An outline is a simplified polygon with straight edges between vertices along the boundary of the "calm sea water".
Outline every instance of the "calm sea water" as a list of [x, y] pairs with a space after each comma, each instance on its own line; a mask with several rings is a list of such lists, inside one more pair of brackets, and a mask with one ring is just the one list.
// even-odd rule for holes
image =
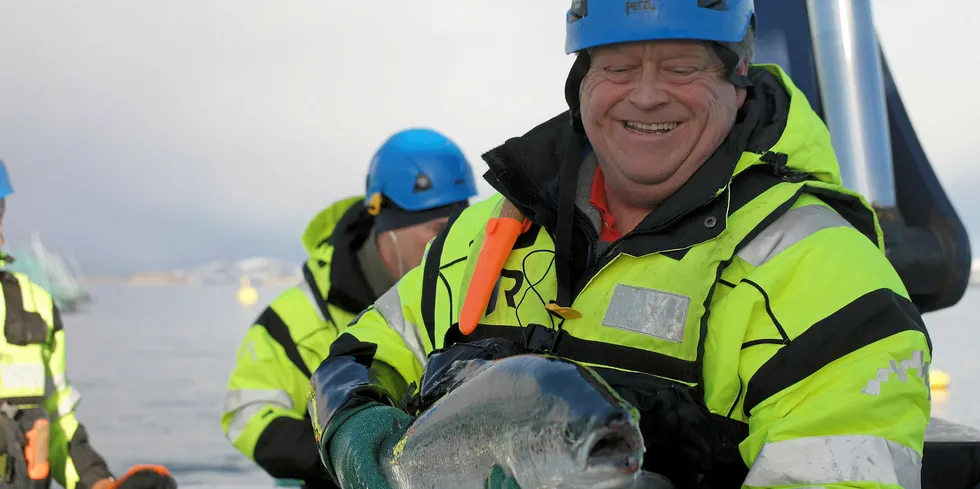
[[[69, 377], [83, 394], [78, 416], [87, 427], [94, 446], [108, 459], [111, 469], [119, 473], [136, 463], [163, 463], [175, 473], [181, 488], [271, 488], [274, 481], [232, 448], [222, 434], [219, 421], [223, 395], [237, 345], [261, 307], [281, 291], [283, 287], [259, 288], [260, 303], [245, 309], [236, 302], [237, 287], [136, 287], [104, 285], [92, 288], [97, 300], [85, 311], [64, 317], [68, 344]], [[980, 393], [968, 386], [980, 371], [980, 331], [976, 330], [980, 313], [980, 288], [971, 288], [958, 307], [925, 316], [934, 342], [935, 367], [950, 373], [953, 383], [946, 392], [934, 395], [934, 415], [980, 427], [980, 410], [975, 409]]]

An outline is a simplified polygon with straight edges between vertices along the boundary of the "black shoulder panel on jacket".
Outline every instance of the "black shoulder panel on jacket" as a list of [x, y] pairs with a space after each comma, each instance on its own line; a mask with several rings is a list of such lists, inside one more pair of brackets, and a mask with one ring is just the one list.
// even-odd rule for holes
[[288, 327], [278, 314], [271, 307], [267, 307], [256, 321], [256, 326], [265, 328], [272, 339], [278, 343], [283, 348], [288, 359], [308, 378], [311, 376], [311, 372], [300, 355], [298, 348], [289, 331]]
[[752, 408], [778, 392], [799, 382], [834, 361], [885, 338], [909, 330], [920, 331], [926, 338], [931, 353], [932, 344], [922, 319], [914, 305], [908, 300], [889, 289], [879, 289], [866, 294], [824, 319], [816, 323], [799, 336], [783, 347], [755, 373], [748, 383], [743, 410], [747, 417]]

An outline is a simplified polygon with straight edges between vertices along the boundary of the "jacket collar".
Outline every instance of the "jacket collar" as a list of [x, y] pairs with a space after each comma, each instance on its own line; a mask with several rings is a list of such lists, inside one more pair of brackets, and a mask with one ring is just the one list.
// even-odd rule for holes
[[374, 219], [366, 211], [363, 204], [359, 202], [350, 207], [337, 223], [335, 230], [320, 246], [333, 246], [332, 257], [329, 264], [329, 290], [323, 290], [322, 284], [318, 284], [321, 295], [326, 294], [327, 301], [349, 312], [356, 314], [372, 304], [376, 297], [373, 293], [360, 266], [357, 253], [370, 234]]

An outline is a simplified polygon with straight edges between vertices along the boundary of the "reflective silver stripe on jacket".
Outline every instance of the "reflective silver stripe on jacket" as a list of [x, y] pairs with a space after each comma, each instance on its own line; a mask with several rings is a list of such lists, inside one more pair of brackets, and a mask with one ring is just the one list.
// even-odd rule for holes
[[759, 267], [790, 247], [817, 232], [824, 229], [839, 227], [853, 227], [850, 223], [829, 207], [814, 204], [791, 209], [774, 221], [737, 253], [739, 257], [755, 267]]
[[57, 416], [61, 417], [71, 413], [81, 400], [81, 394], [73, 388], [69, 391], [69, 395], [60, 401], [57, 406]]
[[271, 405], [285, 409], [292, 409], [293, 405], [292, 399], [286, 391], [270, 389], [238, 389], [227, 391], [225, 399], [224, 413], [234, 412], [226, 436], [228, 440], [234, 442], [244, 431], [249, 421], [266, 407]]
[[399, 334], [405, 344], [414, 353], [423, 369], [427, 363], [427, 358], [418, 326], [407, 320], [403, 313], [402, 305], [398, 291], [398, 284], [396, 283], [375, 302], [375, 307], [385, 320], [387, 324]]
[[840, 484], [858, 482], [898, 485], [906, 489], [920, 489], [921, 457], [916, 451], [899, 443], [884, 438], [867, 435], [841, 435], [837, 436], [810, 437], [774, 442], [765, 444], [752, 466], [744, 484], [751, 487], [765, 487]]
[[45, 365], [41, 363], [24, 363], [20, 364], [0, 364], [0, 383], [5, 389], [14, 390], [29, 390], [36, 391], [36, 395], [41, 394], [44, 390], [46, 386], [46, 377]]

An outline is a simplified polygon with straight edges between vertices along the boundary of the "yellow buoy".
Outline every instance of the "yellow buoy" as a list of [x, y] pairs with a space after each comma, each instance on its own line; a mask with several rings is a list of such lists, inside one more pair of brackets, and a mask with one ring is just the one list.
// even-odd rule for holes
[[929, 376], [929, 381], [931, 390], [944, 390], [948, 388], [951, 382], [951, 376], [945, 372], [938, 369], [930, 369]]
[[241, 284], [237, 295], [239, 303], [243, 308], [254, 304], [258, 301], [258, 294], [255, 288], [251, 286], [248, 278], [243, 276], [241, 279]]

